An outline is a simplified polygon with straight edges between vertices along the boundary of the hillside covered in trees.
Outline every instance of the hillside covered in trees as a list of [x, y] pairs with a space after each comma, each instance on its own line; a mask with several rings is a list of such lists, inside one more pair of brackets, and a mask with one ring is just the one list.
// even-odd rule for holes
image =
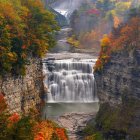
[[40, 0], [35, 1], [33, 0], [0, 0], [0, 75], [3, 75], [7, 73], [20, 74], [24, 75], [25, 73], [25, 66], [30, 63], [29, 61], [29, 57], [33, 56], [34, 57], [40, 57], [44, 55], [47, 51], [48, 48], [53, 46], [55, 42], [53, 36], [54, 36], [54, 32], [59, 29], [58, 28], [56, 22], [54, 19], [54, 15], [48, 11], [44, 9], [44, 7]]
[[99, 52], [100, 47], [100, 42], [104, 34], [106, 34], [110, 33], [113, 27], [117, 28], [122, 22], [127, 22], [127, 20], [129, 17], [130, 13], [133, 14], [135, 14], [132, 12], [135, 12], [135, 8], [138, 7], [139, 3], [138, 5], [139, 2], [134, 0], [109, 0], [98, 0], [90, 1], [92, 0], [88, 0], [84, 2], [83, 3], [79, 9], [74, 11], [74, 12], [71, 17], [71, 26], [73, 30], [72, 35], [73, 41], [74, 39], [78, 41], [79, 41], [79, 47], [82, 48], [91, 49], [95, 48], [96, 52]]

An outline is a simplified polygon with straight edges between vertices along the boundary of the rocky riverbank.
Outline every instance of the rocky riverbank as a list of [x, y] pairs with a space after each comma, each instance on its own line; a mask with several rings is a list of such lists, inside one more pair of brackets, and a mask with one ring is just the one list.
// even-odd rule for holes
[[63, 127], [67, 130], [68, 134], [70, 140], [81, 140], [84, 138], [81, 135], [81, 133], [82, 131], [90, 120], [95, 118], [96, 114], [97, 113], [67, 113], [69, 114], [65, 114], [61, 116], [57, 119], [54, 121], [58, 124], [62, 127]]

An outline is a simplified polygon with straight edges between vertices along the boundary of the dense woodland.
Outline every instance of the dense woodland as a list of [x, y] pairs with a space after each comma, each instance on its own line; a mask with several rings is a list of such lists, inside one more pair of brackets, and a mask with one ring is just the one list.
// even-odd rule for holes
[[[104, 34], [108, 34], [111, 32], [112, 28], [116, 28], [123, 22], [127, 22], [128, 19], [130, 14], [133, 15], [135, 15], [135, 8], [139, 7], [138, 6], [138, 0], [137, 2], [134, 0], [109, 0], [95, 0], [92, 2], [89, 0], [88, 0], [84, 2], [78, 10], [75, 10], [71, 17], [71, 26], [73, 30], [72, 35], [73, 36], [69, 38], [68, 42], [72, 43], [76, 40], [77, 41], [79, 41], [79, 48], [84, 48], [93, 49], [93, 48], [99, 52], [100, 46], [99, 48], [101, 40], [104, 35]], [[70, 39], [74, 41], [69, 41]]]
[[126, 23], [124, 23], [120, 24], [117, 28], [113, 28], [112, 32], [108, 35], [105, 35], [101, 41], [101, 50], [99, 56], [99, 57], [96, 63], [95, 70], [99, 70], [98, 71], [102, 70], [104, 65], [109, 62], [109, 61], [111, 58], [111, 54], [120, 51], [128, 51], [138, 49], [140, 46], [140, 34], [139, 36], [140, 28], [140, 17], [139, 13], [138, 15], [135, 15], [135, 17], [130, 17]]
[[41, 57], [46, 53], [48, 48], [53, 46], [55, 42], [53, 37], [55, 32], [58, 28], [54, 19], [54, 15], [48, 11], [44, 9], [44, 7], [40, 0], [35, 0], [37, 1], [31, 0], [0, 0], [0, 54], [0, 75], [3, 75], [7, 73], [17, 74], [21, 74], [24, 75], [25, 73], [25, 66], [30, 63], [29, 61], [29, 57]]

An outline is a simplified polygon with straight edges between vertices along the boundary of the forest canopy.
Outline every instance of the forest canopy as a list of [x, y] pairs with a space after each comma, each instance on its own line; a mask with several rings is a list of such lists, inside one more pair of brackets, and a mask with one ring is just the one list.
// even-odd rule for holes
[[7, 73], [21, 74], [24, 75], [25, 73], [25, 67], [29, 62], [29, 56], [36, 57], [42, 57], [46, 52], [48, 48], [53, 46], [55, 42], [53, 37], [56, 30], [57, 32], [58, 28], [58, 27], [53, 14], [46, 10], [40, 0], [0, 0], [0, 75], [3, 75]]
[[95, 66], [95, 71], [101, 71], [106, 63], [108, 63], [109, 59], [111, 59], [111, 54], [117, 52], [126, 51], [124, 52], [128, 51], [128, 52], [132, 50], [138, 49], [140, 45], [140, 33], [139, 35], [140, 29], [140, 16], [136, 15], [137, 16], [132, 17], [125, 23], [120, 24], [117, 28], [113, 28], [112, 32], [108, 35], [104, 35], [103, 39], [101, 41], [101, 49], [100, 54]]

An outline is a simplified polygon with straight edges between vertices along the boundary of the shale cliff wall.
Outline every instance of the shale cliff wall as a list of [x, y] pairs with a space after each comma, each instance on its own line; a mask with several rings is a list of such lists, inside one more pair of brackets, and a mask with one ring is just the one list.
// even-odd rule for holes
[[24, 77], [18, 76], [19, 77], [11, 76], [5, 76], [4, 78], [0, 79], [0, 93], [3, 93], [5, 96], [6, 101], [8, 105], [10, 112], [21, 112], [28, 113], [29, 109], [32, 108], [37, 107], [38, 109], [40, 102], [41, 104], [41, 98], [44, 92], [43, 82], [42, 77], [42, 68], [41, 61], [38, 59], [31, 59], [31, 61], [30, 65], [27, 66], [26, 74]]
[[101, 72], [96, 72], [95, 75], [96, 80], [98, 89], [98, 95], [101, 103], [109, 102], [111, 104], [118, 104], [122, 103], [122, 98], [123, 96], [137, 98], [135, 99], [140, 99], [140, 50], [136, 49], [138, 50], [124, 51], [123, 51], [112, 54], [110, 61], [108, 64], [106, 64]]
[[111, 56], [110, 62], [109, 62], [104, 66], [103, 70], [99, 72], [95, 72], [95, 78], [97, 83], [98, 91], [98, 95], [100, 102], [100, 108], [96, 118], [96, 128], [103, 133], [105, 140], [111, 140], [109, 139], [119, 140], [123, 139], [124, 140], [139, 140], [140, 138], [140, 84], [140, 50], [136, 49], [132, 50], [127, 50], [114, 53]]

